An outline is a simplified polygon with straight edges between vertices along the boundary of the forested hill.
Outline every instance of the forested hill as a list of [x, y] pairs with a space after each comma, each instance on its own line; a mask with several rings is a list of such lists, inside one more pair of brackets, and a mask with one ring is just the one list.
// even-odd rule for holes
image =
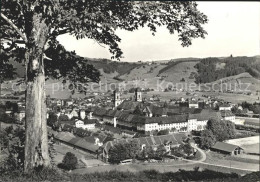
[[254, 57], [230, 57], [222, 59], [214, 58], [209, 58], [201, 59], [195, 66], [196, 69], [198, 74], [195, 77], [195, 82], [198, 83], [207, 83], [215, 81], [219, 79], [231, 76], [238, 75], [238, 74], [247, 72], [252, 76], [259, 79], [260, 77], [260, 58], [256, 56]]
[[140, 63], [133, 62], [135, 63], [126, 62], [116, 61], [112, 61], [108, 59], [96, 59], [86, 58], [86, 61], [88, 61], [88, 63], [94, 65], [95, 68], [99, 69], [103, 69], [104, 73], [110, 74], [111, 73], [117, 72], [120, 75], [118, 76], [123, 75], [128, 73], [133, 69], [139, 67], [146, 63]]
[[[103, 59], [83, 58], [89, 63], [87, 64], [92, 64], [95, 68], [99, 69], [101, 73], [103, 73], [101, 77], [105, 77], [113, 81], [113, 80], [117, 79], [130, 81], [138, 78], [145, 79], [152, 79], [156, 77], [163, 79], [167, 81], [178, 82], [184, 77], [184, 80], [198, 83], [207, 83], [211, 82], [227, 77], [237, 75], [248, 72], [251, 76], [255, 78], [260, 79], [260, 56], [256, 56], [252, 57], [237, 57], [215, 58], [191, 58], [173, 59], [168, 61], [164, 60], [164, 61], [143, 62], [132, 62], [112, 61], [108, 59]], [[21, 64], [13, 62], [14, 66], [17, 70], [18, 75], [22, 77], [24, 73], [24, 68]]]

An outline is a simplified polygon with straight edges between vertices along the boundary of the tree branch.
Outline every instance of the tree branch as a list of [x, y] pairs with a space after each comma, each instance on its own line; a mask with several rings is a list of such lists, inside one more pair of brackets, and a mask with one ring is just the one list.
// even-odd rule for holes
[[16, 39], [12, 39], [6, 37], [2, 38], [3, 40], [4, 42], [4, 40], [14, 42], [12, 43], [25, 44], [25, 41], [24, 40]]
[[66, 28], [66, 29], [54, 31], [52, 33], [50, 36], [50, 37], [54, 37], [64, 34], [69, 33], [71, 29], [70, 28]]
[[14, 23], [3, 14], [1, 12], [1, 16], [12, 28], [16, 30], [16, 31], [21, 37], [25, 42], [26, 44], [28, 42], [26, 37], [19, 29]]

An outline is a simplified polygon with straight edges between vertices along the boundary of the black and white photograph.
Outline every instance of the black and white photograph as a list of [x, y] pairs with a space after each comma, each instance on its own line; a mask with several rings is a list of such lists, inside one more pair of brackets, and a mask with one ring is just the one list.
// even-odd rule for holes
[[260, 182], [260, 176], [260, 1], [156, 1], [107, 0], [0, 0], [0, 182], [155, 182], [182, 182], [187, 181], [202, 182]]

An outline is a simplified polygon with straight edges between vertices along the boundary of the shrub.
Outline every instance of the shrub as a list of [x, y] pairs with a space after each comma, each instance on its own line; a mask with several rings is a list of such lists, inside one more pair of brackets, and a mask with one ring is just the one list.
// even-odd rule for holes
[[71, 152], [67, 152], [63, 159], [62, 163], [58, 165], [60, 166], [58, 167], [60, 167], [66, 170], [71, 170], [76, 169], [77, 163], [78, 165], [78, 160], [76, 156], [72, 153]]

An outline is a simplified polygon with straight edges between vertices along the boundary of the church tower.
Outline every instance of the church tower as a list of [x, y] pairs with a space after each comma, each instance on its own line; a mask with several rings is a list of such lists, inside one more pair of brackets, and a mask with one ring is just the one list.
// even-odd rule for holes
[[117, 89], [115, 90], [114, 91], [114, 107], [116, 107], [121, 103], [120, 94], [118, 89]]
[[139, 89], [138, 87], [135, 91], [135, 101], [141, 102], [142, 100], [142, 96], [140, 87]]

